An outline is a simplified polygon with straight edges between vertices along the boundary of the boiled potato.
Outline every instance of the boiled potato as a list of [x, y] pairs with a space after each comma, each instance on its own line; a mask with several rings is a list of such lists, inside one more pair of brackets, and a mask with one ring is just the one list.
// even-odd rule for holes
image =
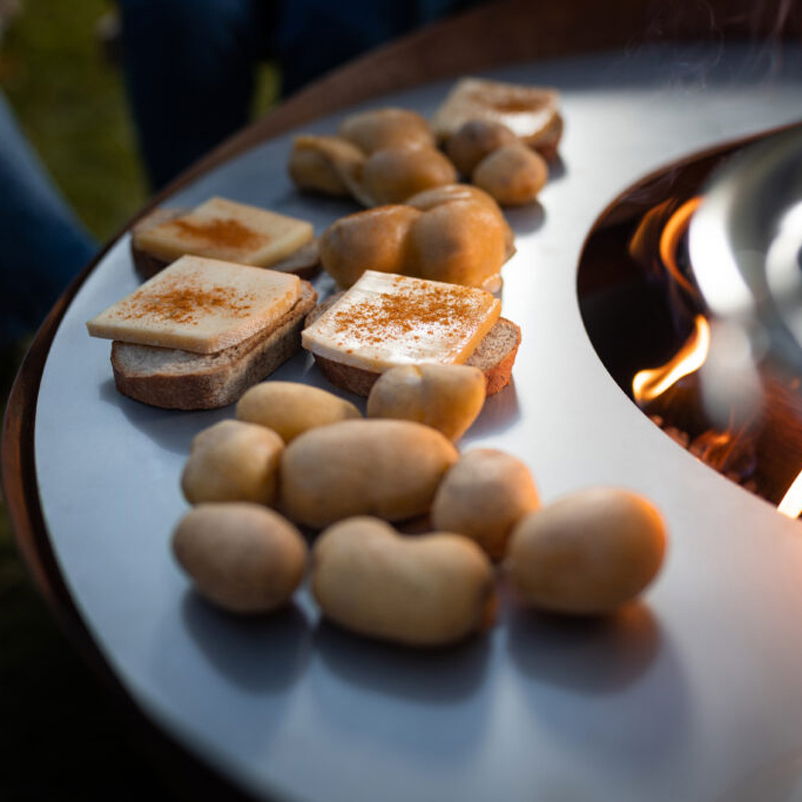
[[480, 412], [485, 400], [485, 377], [480, 369], [464, 365], [425, 364], [398, 366], [385, 371], [374, 384], [367, 401], [367, 413], [369, 417], [402, 419], [416, 421], [435, 428], [451, 440], [458, 440], [474, 421]]
[[501, 146], [519, 141], [511, 129], [502, 123], [496, 121], [478, 119], [466, 121], [446, 142], [445, 152], [462, 175], [470, 176], [478, 164], [487, 156]]
[[502, 206], [511, 206], [522, 205], [533, 202], [548, 179], [548, 167], [546, 161], [538, 154], [522, 143], [516, 142], [501, 147], [491, 153], [477, 165], [472, 175], [472, 182], [487, 192]]
[[383, 108], [370, 110], [350, 115], [340, 124], [339, 135], [355, 145], [366, 154], [370, 154], [378, 150], [393, 147], [412, 145], [419, 146], [434, 146], [434, 136], [426, 119], [416, 112], [398, 108]]
[[362, 170], [362, 184], [365, 192], [374, 205], [389, 204], [400, 204], [413, 195], [429, 188], [454, 183], [457, 179], [457, 174], [453, 165], [440, 151], [433, 147], [403, 146], [382, 149], [374, 152], [367, 159]]
[[512, 532], [505, 566], [511, 583], [522, 600], [536, 607], [556, 612], [580, 614], [601, 614], [610, 612], [640, 594], [656, 575], [662, 563], [666, 544], [666, 529], [660, 514], [648, 500], [630, 491], [598, 486], [570, 494], [525, 517]]
[[289, 162], [288, 169], [291, 178], [300, 189], [312, 191], [334, 196], [350, 196], [355, 182], [362, 169], [365, 159], [364, 154], [351, 143], [338, 137], [303, 135], [294, 140]]
[[422, 215], [419, 210], [404, 205], [395, 205], [376, 208], [346, 216], [336, 221], [324, 231], [319, 240], [320, 263], [341, 287], [350, 287], [368, 267], [377, 272], [404, 273], [405, 243], [411, 224]]
[[313, 594], [325, 615], [342, 626], [360, 634], [414, 646], [439, 646], [457, 641], [491, 624], [495, 606], [493, 573], [490, 563], [480, 549], [468, 539], [449, 533], [435, 533], [412, 537], [400, 536], [391, 526], [375, 518], [355, 517], [337, 523], [323, 532], [314, 547], [312, 585]]
[[495, 560], [503, 557], [512, 528], [527, 514], [539, 507], [539, 496], [529, 469], [521, 460], [500, 450], [481, 448], [466, 452], [445, 476], [438, 489], [432, 508], [432, 524], [437, 529], [461, 533], [475, 541]]
[[193, 581], [198, 592], [210, 601], [229, 611], [243, 613], [269, 612], [285, 604], [303, 578], [307, 556], [306, 544], [297, 528], [277, 513], [255, 504], [231, 502], [201, 504], [185, 515], [174, 531], [172, 545], [176, 559]]
[[407, 274], [426, 279], [478, 287], [482, 287], [489, 278], [498, 274], [507, 257], [509, 227], [495, 204], [481, 203], [466, 198], [453, 200], [433, 207], [412, 222], [407, 239]]
[[242, 397], [236, 406], [236, 415], [239, 420], [264, 426], [274, 431], [287, 443], [308, 429], [346, 419], [362, 417], [360, 411], [351, 403], [322, 389], [294, 382], [268, 381], [251, 387]]
[[281, 509], [294, 521], [314, 527], [322, 527], [353, 515], [372, 515], [392, 521], [410, 518], [427, 512], [441, 478], [459, 456], [453, 444], [440, 433], [422, 424], [399, 420], [348, 420], [309, 430], [295, 439], [284, 451], [281, 466]]
[[503, 220], [503, 214], [494, 199], [483, 190], [469, 184], [457, 183], [452, 183], [419, 192], [406, 200], [406, 204], [424, 212], [443, 204], [455, 201], [464, 201], [481, 203], [491, 208], [499, 218]]
[[405, 204], [424, 212], [441, 205], [455, 201], [472, 202], [484, 205], [488, 213], [492, 215], [495, 219], [494, 227], [499, 226], [504, 233], [505, 253], [505, 260], [509, 258], [515, 253], [514, 234], [495, 199], [486, 192], [478, 187], [468, 184], [457, 183], [445, 185], [420, 192], [405, 201]]
[[275, 501], [278, 468], [284, 444], [278, 434], [261, 426], [240, 421], [224, 420], [199, 433], [193, 440], [189, 457], [182, 472], [181, 483], [183, 494], [189, 503], [224, 501], [248, 501], [270, 505]]

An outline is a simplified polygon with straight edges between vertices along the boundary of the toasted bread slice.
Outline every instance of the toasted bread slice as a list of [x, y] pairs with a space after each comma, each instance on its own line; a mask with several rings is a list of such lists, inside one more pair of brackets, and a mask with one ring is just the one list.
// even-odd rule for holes
[[[192, 210], [185, 208], [169, 208], [159, 207], [140, 219], [133, 227], [131, 233], [131, 253], [137, 273], [144, 279], [152, 278], [174, 260], [163, 258], [149, 251], [142, 244], [143, 234], [161, 225], [177, 219], [187, 214]], [[313, 238], [277, 261], [263, 266], [279, 271], [293, 273], [304, 279], [310, 279], [320, 271], [320, 262], [317, 243], [317, 239]]]
[[116, 341], [112, 342], [111, 359], [116, 386], [121, 393], [141, 402], [157, 407], [188, 410], [209, 409], [226, 406], [238, 400], [247, 388], [260, 381], [300, 350], [300, 333], [304, 324], [304, 318], [314, 307], [317, 296], [311, 284], [303, 281], [300, 299], [272, 328], [257, 333], [239, 344], [211, 354], [200, 354], [174, 349], [138, 345]]
[[[487, 396], [497, 393], [509, 384], [513, 365], [521, 339], [521, 331], [519, 326], [506, 318], [500, 318], [464, 364], [480, 368], [485, 375]], [[364, 397], [368, 396], [373, 385], [381, 374], [344, 364], [315, 354], [314, 360], [327, 379], [340, 388]], [[333, 304], [342, 293], [338, 293], [314, 308], [305, 319], [307, 327]]]

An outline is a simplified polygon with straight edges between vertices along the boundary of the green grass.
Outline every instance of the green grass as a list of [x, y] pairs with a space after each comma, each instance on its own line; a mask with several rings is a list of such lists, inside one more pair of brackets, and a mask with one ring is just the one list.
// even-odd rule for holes
[[24, 130], [43, 158], [54, 179], [85, 224], [102, 241], [109, 237], [141, 206], [145, 196], [144, 181], [134, 152], [132, 131], [122, 89], [121, 75], [105, 60], [95, 32], [97, 20], [114, 5], [102, 0], [81, 0], [74, 2], [59, 0], [25, 0], [22, 14], [14, 20], [0, 49], [0, 83]]

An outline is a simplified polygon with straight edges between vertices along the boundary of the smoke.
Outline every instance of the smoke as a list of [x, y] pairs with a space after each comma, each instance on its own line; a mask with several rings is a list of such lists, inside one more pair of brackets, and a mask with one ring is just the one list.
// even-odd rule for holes
[[[722, 61], [725, 43], [739, 41], [749, 42], [752, 48], [745, 71], [753, 77], [762, 77], [769, 82], [779, 73], [782, 63], [783, 41], [790, 36], [799, 37], [802, 19], [797, 3], [791, 0], [680, 0], [676, 2], [654, 0], [644, 11], [644, 34], [637, 47], [657, 43], [677, 42], [677, 56], [669, 86], [691, 87], [708, 85]], [[689, 42], [705, 43], [696, 56], [688, 48]]]

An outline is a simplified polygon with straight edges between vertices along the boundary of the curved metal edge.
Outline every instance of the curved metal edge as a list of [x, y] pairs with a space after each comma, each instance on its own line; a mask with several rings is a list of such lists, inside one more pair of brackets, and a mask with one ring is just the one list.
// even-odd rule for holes
[[[34, 453], [35, 414], [43, 369], [59, 323], [79, 289], [107, 253], [136, 222], [164, 200], [219, 164], [307, 121], [394, 90], [409, 88], [419, 83], [531, 59], [542, 59], [632, 45], [633, 40], [705, 39], [714, 36], [708, 11], [700, 15], [693, 2], [679, 4], [686, 7], [670, 30], [655, 31], [644, 25], [643, 6], [636, 0], [621, 0], [600, 7], [594, 0], [578, 0], [573, 4], [543, 8], [526, 0], [503, 0], [483, 5], [399, 39], [332, 72], [220, 145], [157, 194], [109, 240], [108, 244], [68, 287], [39, 329], [14, 382], [3, 421], [0, 467], [6, 504], [18, 547], [41, 595], [45, 598], [63, 632], [99, 677], [155, 763], [191, 793], [192, 800], [255, 802], [255, 798], [238, 790], [157, 726], [134, 702], [115, 675], [91, 635], [69, 593], [51, 547], [38, 495]], [[710, 0], [730, 33], [799, 36], [802, 26], [802, 12], [788, 16], [781, 30], [761, 19], [734, 14], [730, 0]], [[738, 0], [735, 5], [749, 7], [747, 0]]]
[[113, 707], [129, 728], [132, 740], [149, 759], [150, 763], [164, 778], [167, 787], [188, 798], [224, 802], [255, 802], [255, 798], [233, 787], [155, 724], [136, 704], [115, 675], [92, 637], [70, 595], [51, 547], [38, 495], [33, 443], [37, 399], [44, 365], [57, 328], [72, 299], [106, 252], [107, 247], [76, 279], [57, 303], [40, 328], [20, 368], [11, 391], [3, 422], [1, 463], [3, 493], [18, 548], [38, 591], [44, 599], [63, 633], [100, 681], [100, 685]]

